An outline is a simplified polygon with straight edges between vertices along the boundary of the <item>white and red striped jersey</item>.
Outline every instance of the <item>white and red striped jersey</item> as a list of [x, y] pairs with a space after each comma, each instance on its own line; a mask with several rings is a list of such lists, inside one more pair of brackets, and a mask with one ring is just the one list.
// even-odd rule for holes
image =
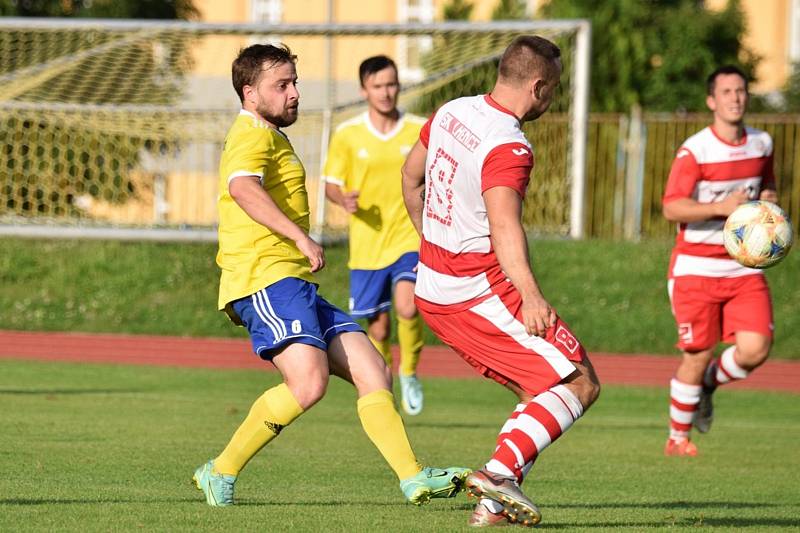
[[491, 245], [489, 225], [483, 192], [495, 186], [508, 186], [524, 197], [533, 165], [532, 148], [522, 132], [517, 117], [486, 95], [455, 99], [443, 105], [422, 128], [419, 139], [427, 148], [423, 217], [423, 232], [420, 250], [420, 260], [415, 291], [422, 305], [433, 311], [442, 306], [465, 307], [489, 296], [491, 287], [505, 278]]
[[[773, 169], [773, 143], [768, 133], [749, 127], [745, 128], [745, 135], [741, 143], [734, 145], [719, 138], [711, 127], [707, 127], [686, 140], [677, 153], [671, 169], [663, 199], [663, 205], [680, 198], [690, 198], [703, 204], [720, 201], [736, 190], [746, 189], [751, 199], [758, 199], [761, 189], [775, 189], [775, 179]], [[719, 217], [703, 221], [679, 224], [677, 237], [671, 260], [669, 278], [690, 275], [713, 277], [735, 277], [759, 273], [759, 270], [744, 267], [731, 259], [724, 249], [722, 233], [725, 217]]]

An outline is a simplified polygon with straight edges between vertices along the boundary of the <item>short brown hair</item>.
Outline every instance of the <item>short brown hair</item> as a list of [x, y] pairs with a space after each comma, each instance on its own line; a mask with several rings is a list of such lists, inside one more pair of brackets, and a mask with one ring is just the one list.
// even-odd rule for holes
[[709, 96], [713, 96], [717, 78], [721, 75], [738, 75], [744, 80], [745, 86], [745, 90], [748, 90], [749, 81], [744, 72], [736, 66], [732, 65], [725, 65], [714, 70], [708, 77], [706, 81], [707, 95]]
[[360, 64], [359, 71], [359, 75], [361, 86], [364, 87], [366, 79], [369, 76], [375, 74], [383, 69], [391, 67], [397, 72], [397, 67], [394, 61], [386, 55], [378, 55], [377, 56], [373, 56], [366, 59]]
[[560, 58], [561, 54], [559, 47], [547, 39], [533, 35], [523, 35], [514, 39], [504, 52], [500, 60], [498, 71], [498, 78], [502, 81], [514, 85], [518, 85], [530, 79], [535, 73], [549, 77], [555, 75], [555, 61]]
[[282, 43], [277, 45], [265, 44], [255, 44], [241, 50], [232, 64], [232, 80], [234, 88], [241, 102], [244, 102], [243, 89], [245, 85], [255, 85], [262, 71], [271, 68], [276, 65], [288, 62], [296, 63], [297, 56], [292, 54], [288, 46]]

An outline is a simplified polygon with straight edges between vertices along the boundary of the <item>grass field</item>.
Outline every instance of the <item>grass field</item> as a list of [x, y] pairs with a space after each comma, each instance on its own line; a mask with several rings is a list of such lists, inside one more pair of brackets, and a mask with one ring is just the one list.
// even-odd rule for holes
[[[354, 410], [355, 393], [341, 382], [332, 382], [328, 396], [258, 455], [244, 471], [237, 486], [238, 506], [227, 509], [209, 509], [188, 482], [194, 468], [221, 449], [256, 397], [279, 378], [276, 373], [3, 361], [0, 379], [3, 431], [0, 435], [0, 531], [345, 531], [463, 531], [472, 505], [462, 496], [420, 508], [404, 504], [395, 479], [361, 430]], [[702, 455], [696, 458], [666, 458], [661, 455], [667, 424], [666, 389], [608, 387], [585, 418], [543, 455], [524, 487], [544, 511], [543, 529], [572, 531], [698, 529], [768, 531], [797, 531], [800, 422], [796, 395], [719, 390], [716, 421], [712, 432], [696, 439]], [[428, 464], [479, 466], [493, 449], [494, 436], [514, 401], [502, 388], [483, 380], [426, 380], [426, 411], [406, 424], [420, 458]]]
[[[200, 336], [245, 336], [243, 329], [232, 327], [223, 314], [215, 311], [219, 272], [214, 262], [215, 244], [163, 244], [80, 241], [46, 241], [0, 238], [0, 302], [0, 329], [44, 330]], [[672, 243], [659, 241], [636, 243], [593, 240], [579, 241], [535, 240], [531, 244], [534, 269], [546, 295], [590, 351], [673, 354], [676, 335], [667, 297], [665, 275]], [[800, 359], [800, 313], [796, 312], [800, 294], [800, 252], [796, 252], [767, 273], [772, 290], [776, 320], [776, 342], [772, 353], [773, 357]], [[326, 248], [328, 266], [320, 273], [321, 293], [335, 304], [346, 308], [348, 292], [347, 247], [333, 246]], [[439, 342], [428, 332], [426, 340], [429, 344]]]

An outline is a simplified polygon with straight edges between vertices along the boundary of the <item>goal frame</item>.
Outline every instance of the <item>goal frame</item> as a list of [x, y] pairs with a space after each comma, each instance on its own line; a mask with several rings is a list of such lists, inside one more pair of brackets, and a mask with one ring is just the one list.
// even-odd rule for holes
[[[411, 36], [425, 36], [444, 31], [456, 34], [487, 34], [505, 31], [522, 33], [552, 30], [575, 33], [575, 54], [572, 62], [569, 128], [570, 153], [567, 178], [570, 182], [569, 236], [575, 240], [584, 237], [584, 214], [586, 146], [589, 103], [591, 23], [585, 19], [564, 19], [517, 21], [411, 23], [405, 24], [360, 24], [338, 23], [303, 24], [278, 24], [214, 23], [183, 21], [143, 21], [137, 20], [4, 17], [0, 19], [0, 30], [98, 30], [172, 32], [198, 35], [209, 34], [242, 35], [260, 34], [326, 36], [326, 53], [330, 58], [333, 36], [383, 35], [400, 34]], [[47, 225], [32, 223], [28, 224], [0, 224], [0, 235], [22, 237], [29, 237], [210, 242], [216, 240], [216, 231], [204, 229], [134, 228]], [[324, 154], [330, 137], [334, 95], [334, 83], [329, 69], [325, 87], [321, 146]], [[325, 212], [324, 186], [319, 186], [312, 223], [312, 234], [321, 239]], [[9, 76], [0, 76], [0, 82]]]

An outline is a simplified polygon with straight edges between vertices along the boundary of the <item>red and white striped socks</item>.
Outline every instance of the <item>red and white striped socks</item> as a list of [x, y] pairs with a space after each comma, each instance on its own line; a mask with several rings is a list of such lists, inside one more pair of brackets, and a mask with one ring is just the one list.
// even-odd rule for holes
[[704, 384], [708, 387], [714, 387], [746, 378], [750, 372], [740, 367], [736, 362], [734, 356], [736, 349], [735, 344], [725, 349], [719, 357], [710, 363], [704, 378]]
[[677, 441], [688, 438], [694, 417], [699, 403], [702, 390], [702, 385], [692, 385], [681, 382], [674, 378], [670, 381], [670, 438]]
[[519, 484], [540, 453], [566, 431], [583, 414], [583, 408], [577, 397], [565, 385], [557, 385], [539, 395], [527, 404], [519, 404], [502, 428], [497, 440], [497, 448], [485, 468], [489, 471], [503, 476], [516, 478]]

